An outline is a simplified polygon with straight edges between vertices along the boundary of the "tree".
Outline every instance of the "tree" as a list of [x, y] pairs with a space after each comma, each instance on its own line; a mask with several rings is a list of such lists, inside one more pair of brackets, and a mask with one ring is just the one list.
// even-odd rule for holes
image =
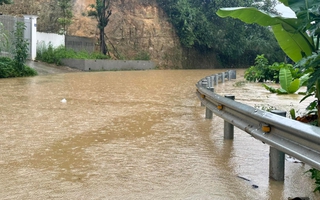
[[13, 41], [15, 48], [13, 53], [14, 55], [14, 60], [16, 64], [16, 67], [18, 71], [23, 71], [25, 62], [26, 62], [28, 55], [28, 46], [29, 44], [27, 40], [25, 39], [24, 38], [24, 32], [26, 28], [25, 24], [22, 22], [17, 22], [16, 24], [16, 28], [14, 32], [14, 43]]
[[[254, 62], [255, 57], [259, 54], [263, 54], [271, 61], [278, 61], [283, 60], [284, 54], [279, 46], [270, 30], [266, 28], [255, 25], [249, 25], [245, 24], [239, 20], [223, 19], [216, 15], [216, 11], [221, 7], [249, 6], [256, 1], [234, 0], [157, 0], [158, 3], [164, 10], [168, 14], [169, 18], [175, 29], [182, 45], [187, 48], [194, 48], [201, 52], [213, 52], [225, 66], [234, 65], [241, 65]], [[272, 6], [275, 0], [265, 0], [268, 1], [263, 4], [263, 9], [268, 9], [272, 11]]]
[[97, 22], [98, 22], [97, 27], [99, 30], [99, 36], [100, 52], [105, 55], [106, 55], [108, 51], [107, 46], [105, 42], [105, 27], [108, 25], [109, 21], [109, 17], [111, 16], [112, 12], [112, 11], [110, 8], [110, 1], [112, 0], [96, 0], [96, 4], [90, 4], [89, 7], [88, 16], [92, 16], [96, 18]]
[[12, 4], [12, 0], [0, 0], [0, 5], [7, 4]]
[[64, 36], [67, 32], [67, 28], [72, 22], [73, 15], [72, 11], [72, 7], [71, 0], [57, 0], [58, 6], [62, 12], [61, 17], [58, 18], [58, 22], [60, 25], [60, 29], [59, 33], [62, 33]]

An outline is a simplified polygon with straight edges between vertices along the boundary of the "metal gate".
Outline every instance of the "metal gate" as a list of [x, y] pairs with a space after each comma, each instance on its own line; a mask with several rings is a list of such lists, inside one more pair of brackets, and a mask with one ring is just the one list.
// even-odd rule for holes
[[25, 24], [24, 39], [27, 40], [28, 44], [28, 59], [32, 58], [31, 57], [31, 53], [30, 49], [32, 49], [32, 20], [29, 18], [25, 18], [12, 16], [0, 15], [0, 56], [14, 57], [13, 56], [14, 48], [14, 32], [16, 27], [16, 23], [18, 22], [22, 22]]

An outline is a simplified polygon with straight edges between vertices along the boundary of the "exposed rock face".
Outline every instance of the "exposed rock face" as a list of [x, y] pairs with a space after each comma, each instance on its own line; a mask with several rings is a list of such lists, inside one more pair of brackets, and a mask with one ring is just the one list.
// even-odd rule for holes
[[[109, 24], [105, 29], [108, 40], [108, 48], [114, 55], [122, 57], [126, 59], [134, 59], [138, 53], [146, 52], [150, 55], [151, 59], [157, 63], [159, 67], [181, 68], [182, 49], [180, 45], [179, 40], [172, 26], [169, 22], [165, 14], [157, 5], [156, 0], [114, 0], [111, 4], [112, 13]], [[43, 32], [58, 32], [57, 18], [59, 17], [59, 10], [56, 4], [56, 0], [13, 0], [15, 4], [0, 6], [0, 12], [9, 15], [17, 15], [30, 14], [39, 16], [37, 27], [38, 31]], [[99, 33], [97, 27], [97, 21], [93, 18], [87, 17], [81, 14], [86, 12], [88, 4], [94, 4], [96, 0], [73, 0], [74, 9], [73, 11], [74, 17], [72, 25], [68, 28], [68, 34], [71, 35], [95, 38], [99, 38]]]

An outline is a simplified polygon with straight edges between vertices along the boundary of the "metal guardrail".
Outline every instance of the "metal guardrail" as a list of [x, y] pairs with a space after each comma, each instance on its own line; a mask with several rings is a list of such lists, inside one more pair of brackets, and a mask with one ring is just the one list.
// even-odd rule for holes
[[229, 123], [248, 133], [257, 139], [284, 153], [289, 155], [319, 170], [320, 170], [320, 127], [318, 127], [306, 124], [265, 111], [257, 109], [225, 97], [223, 97], [213, 92], [213, 88], [206, 77], [197, 83], [197, 95], [204, 106], [218, 116], [222, 118]]

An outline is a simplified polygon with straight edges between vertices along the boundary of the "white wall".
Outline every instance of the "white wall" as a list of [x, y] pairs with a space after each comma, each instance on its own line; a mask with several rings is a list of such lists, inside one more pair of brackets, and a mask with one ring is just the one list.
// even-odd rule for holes
[[40, 45], [47, 45], [48, 47], [49, 42], [51, 43], [53, 47], [57, 47], [61, 45], [65, 46], [65, 37], [66, 36], [53, 33], [49, 33], [37, 32], [37, 46]]

